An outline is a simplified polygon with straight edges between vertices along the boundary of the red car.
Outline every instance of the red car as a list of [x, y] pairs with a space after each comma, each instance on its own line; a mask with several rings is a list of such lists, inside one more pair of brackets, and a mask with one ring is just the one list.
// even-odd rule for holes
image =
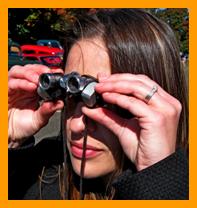
[[62, 57], [63, 55], [63, 50], [58, 48], [54, 48], [46, 46], [30, 45], [22, 45], [21, 48], [23, 55], [24, 56], [28, 56], [33, 55], [37, 56], [50, 55], [54, 55]]
[[52, 66], [52, 68], [57, 68], [61, 67], [63, 56], [63, 50], [62, 50], [58, 48], [52, 48], [47, 46], [29, 45], [23, 45], [21, 46], [22, 56], [26, 58], [26, 59], [33, 60], [37, 60], [45, 63], [45, 65]]

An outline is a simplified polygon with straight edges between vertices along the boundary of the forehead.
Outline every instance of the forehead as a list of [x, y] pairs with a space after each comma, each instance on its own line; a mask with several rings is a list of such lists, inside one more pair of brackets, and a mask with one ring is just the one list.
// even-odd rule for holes
[[85, 74], [90, 75], [96, 77], [98, 72], [104, 72], [108, 74], [110, 74], [111, 69], [110, 64], [109, 58], [106, 47], [104, 45], [102, 41], [97, 39], [93, 39], [95, 40], [82, 40], [75, 43], [71, 49], [68, 55], [65, 71], [66, 73], [70, 73], [72, 71], [76, 71], [80, 73], [81, 74]]

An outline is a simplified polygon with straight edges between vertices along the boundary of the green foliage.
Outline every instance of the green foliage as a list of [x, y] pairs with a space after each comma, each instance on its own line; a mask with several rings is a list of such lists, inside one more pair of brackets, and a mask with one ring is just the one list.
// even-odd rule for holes
[[[9, 37], [21, 44], [28, 43], [35, 43], [36, 40], [41, 39], [56, 39], [61, 41], [61, 37], [63, 37], [64, 32], [75, 20], [78, 15], [82, 15], [88, 13], [94, 12], [99, 9], [43, 9], [40, 8], [36, 9], [9, 9]], [[188, 53], [189, 25], [189, 18], [188, 9], [163, 9], [153, 8], [151, 9], [145, 9], [147, 10], [163, 20], [170, 25], [175, 32], [178, 40], [180, 44], [180, 50], [185, 53]]]
[[170, 26], [174, 31], [176, 35], [178, 41], [180, 45], [180, 51], [182, 51], [184, 53], [189, 53], [189, 13], [188, 9], [184, 8], [172, 8], [170, 9], [146, 9], [148, 10], [159, 18], [163, 20], [168, 24], [170, 25]]

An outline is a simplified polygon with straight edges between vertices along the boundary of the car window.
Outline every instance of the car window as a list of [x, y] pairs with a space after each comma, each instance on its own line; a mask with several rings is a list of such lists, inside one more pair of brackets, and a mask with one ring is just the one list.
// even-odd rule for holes
[[51, 45], [52, 47], [59, 48], [59, 46], [56, 42], [52, 42]]

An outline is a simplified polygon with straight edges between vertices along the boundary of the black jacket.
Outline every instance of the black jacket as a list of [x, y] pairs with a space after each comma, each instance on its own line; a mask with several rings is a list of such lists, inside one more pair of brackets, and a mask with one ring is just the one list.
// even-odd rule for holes
[[[61, 199], [59, 189], [58, 177], [56, 177], [57, 170], [58, 165], [63, 163], [63, 158], [62, 143], [61, 139], [48, 138], [42, 141], [35, 146], [34, 145], [34, 138], [29, 139], [23, 146], [17, 149], [9, 149], [9, 179], [8, 183], [9, 199], [40, 199], [40, 187], [42, 190], [42, 199]], [[188, 162], [186, 154], [179, 148], [176, 152], [163, 160], [139, 172], [135, 172], [131, 169], [126, 170], [113, 182], [116, 192], [115, 199], [189, 199]], [[45, 174], [49, 176], [50, 183], [46, 183], [39, 186], [38, 174], [39, 176], [41, 174], [43, 166], [45, 166]], [[50, 178], [53, 174], [54, 177]]]

